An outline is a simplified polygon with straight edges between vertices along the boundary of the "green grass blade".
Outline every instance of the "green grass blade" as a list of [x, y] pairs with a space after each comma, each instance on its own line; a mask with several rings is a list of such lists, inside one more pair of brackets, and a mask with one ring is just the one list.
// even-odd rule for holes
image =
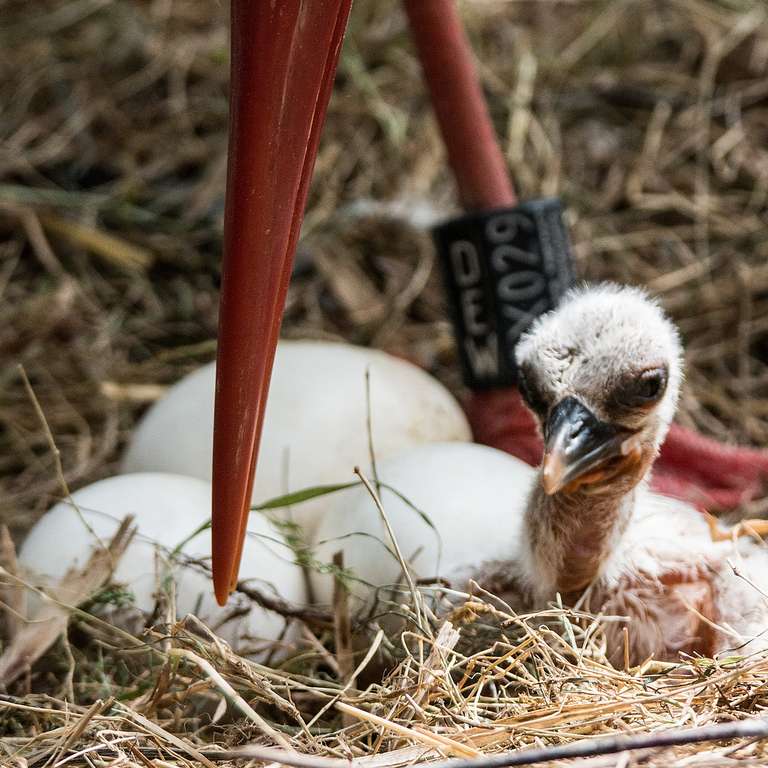
[[251, 511], [263, 511], [281, 508], [299, 504], [306, 501], [360, 485], [360, 481], [353, 481], [348, 483], [329, 485], [324, 485], [311, 487], [277, 497], [257, 505], [251, 507]]

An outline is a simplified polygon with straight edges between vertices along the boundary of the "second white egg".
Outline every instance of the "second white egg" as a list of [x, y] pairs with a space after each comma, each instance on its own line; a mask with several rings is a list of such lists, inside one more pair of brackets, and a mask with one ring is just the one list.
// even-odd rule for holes
[[[417, 578], [446, 578], [460, 588], [464, 586], [461, 580], [494, 563], [512, 562], [518, 557], [522, 536], [523, 513], [535, 476], [534, 469], [510, 455], [489, 447], [468, 443], [421, 445], [381, 463], [377, 472], [382, 483], [381, 501], [403, 557]], [[357, 600], [368, 601], [376, 589], [397, 584], [403, 587], [401, 564], [393, 554], [393, 544], [386, 524], [366, 488], [358, 487], [341, 498], [334, 498], [314, 534], [314, 556], [320, 563], [331, 564], [334, 553], [340, 550], [344, 556], [344, 566], [353, 578], [348, 586]], [[318, 602], [329, 605], [332, 600], [334, 580], [330, 567], [311, 571], [313, 593]]]
[[[366, 370], [370, 370], [370, 403], [373, 445], [377, 459], [384, 459], [421, 443], [471, 440], [471, 432], [461, 407], [445, 387], [418, 367], [380, 351], [343, 344], [314, 341], [281, 341], [278, 345], [264, 425], [253, 496], [255, 503], [308, 487], [354, 480], [353, 469], [356, 464], [370, 471], [367, 420]], [[138, 425], [123, 460], [123, 471], [166, 471], [210, 480], [211, 474], [215, 369], [212, 363], [181, 380], [149, 410]], [[311, 532], [327, 506], [329, 497], [321, 497], [295, 507], [294, 519]]]

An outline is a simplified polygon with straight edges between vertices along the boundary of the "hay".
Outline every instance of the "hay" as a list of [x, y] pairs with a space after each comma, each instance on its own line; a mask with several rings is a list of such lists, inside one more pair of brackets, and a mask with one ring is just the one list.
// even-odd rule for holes
[[[0, 518], [17, 538], [62, 491], [109, 474], [138, 415], [169, 384], [214, 355], [227, 109], [226, 8], [192, 0], [5, 0], [0, 29], [0, 344]], [[768, 436], [768, 153], [768, 16], [759, 0], [590, 1], [478, 0], [462, 3], [496, 124], [522, 198], [559, 193], [566, 199], [580, 274], [647, 285], [658, 294], [686, 337], [688, 377], [679, 419], [715, 437], [765, 446]], [[459, 636], [453, 649], [434, 650], [442, 622], [426, 614], [403, 648], [380, 634], [374, 660], [388, 658], [398, 665], [385, 681], [360, 689], [335, 651], [332, 628], [298, 610], [291, 619], [306, 624], [298, 654], [275, 670], [248, 662], [189, 622], [127, 636], [82, 613], [73, 613], [68, 641], [2, 698], [0, 713], [3, 765], [222, 765], [226, 750], [251, 740], [272, 744], [262, 724], [226, 703], [235, 694], [301, 753], [385, 766], [429, 756], [579, 742], [596, 735], [658, 733], [671, 728], [733, 722], [765, 710], [766, 659], [694, 660], [640, 670], [615, 670], [607, 666], [598, 623], [565, 610], [518, 618], [488, 595], [477, 594], [452, 619]], [[285, 318], [285, 335], [348, 339], [407, 355], [461, 393], [452, 341], [427, 235], [413, 224], [453, 209], [455, 196], [402, 16], [383, 0], [357, 0], [320, 154]], [[765, 764], [762, 743], [743, 739], [733, 744], [697, 744], [637, 752], [630, 760], [651, 765]], [[61, 456], [61, 475], [43, 423], [15, 366], [24, 365]], [[588, 765], [630, 764], [595, 757]], [[76, 697], [64, 704], [67, 675]], [[745, 511], [754, 516], [765, 509], [764, 499]]]
[[[73, 616], [71, 632], [88, 638], [75, 650], [75, 705], [50, 694], [6, 695], [0, 701], [3, 764], [89, 765], [88, 759], [109, 765], [226, 764], [231, 760], [262, 762], [285, 756], [285, 764], [319, 768], [332, 765], [313, 758], [333, 758], [381, 768], [446, 757], [473, 758], [528, 747], [565, 744], [590, 755], [612, 745], [595, 737], [613, 737], [651, 739], [635, 758], [650, 766], [758, 764], [766, 760], [765, 745], [753, 737], [768, 734], [767, 721], [748, 717], [765, 709], [768, 658], [732, 656], [715, 661], [689, 657], [676, 664], [649, 661], [637, 669], [615, 670], [607, 660], [600, 622], [587, 615], [561, 608], [520, 616], [481, 590], [460, 598], [448, 622], [423, 609], [421, 623], [412, 609], [399, 646], [391, 649], [401, 660], [384, 680], [361, 687], [353, 682], [375, 655], [368, 653], [349, 682], [337, 678], [322, 654], [301, 654], [273, 668], [242, 658], [193, 620], [148, 630], [142, 638], [133, 638], [84, 612]], [[101, 671], [118, 664], [122, 672], [100, 682], [94, 654], [83, 649], [97, 645]], [[283, 752], [260, 748], [237, 751], [243, 741], [279, 747]], [[662, 750], [663, 739], [680, 738], [694, 741]], [[440, 587], [421, 592], [424, 606], [433, 602]]]

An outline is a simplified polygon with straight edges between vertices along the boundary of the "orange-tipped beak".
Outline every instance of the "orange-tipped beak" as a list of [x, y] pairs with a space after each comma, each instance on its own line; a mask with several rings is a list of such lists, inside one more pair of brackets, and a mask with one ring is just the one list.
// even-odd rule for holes
[[584, 485], [600, 481], [610, 476], [606, 462], [623, 457], [635, 449], [632, 432], [601, 420], [580, 401], [570, 396], [563, 399], [552, 408], [545, 424], [545, 450], [542, 466], [541, 481], [545, 494], [551, 495], [561, 491], [570, 492]]
[[230, 130], [215, 409], [213, 458], [212, 567], [217, 602], [224, 604], [236, 583], [249, 510], [257, 454], [268, 388], [293, 257], [301, 226], [304, 206], [352, 0], [232, 0], [232, 40]]

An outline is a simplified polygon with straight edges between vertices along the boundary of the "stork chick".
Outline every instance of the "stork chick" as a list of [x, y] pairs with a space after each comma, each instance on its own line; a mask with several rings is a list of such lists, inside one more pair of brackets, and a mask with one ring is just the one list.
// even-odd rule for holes
[[[734, 574], [727, 557], [741, 557], [754, 578], [765, 583], [768, 572], [768, 554], [751, 541], [742, 542], [737, 550], [730, 542], [715, 542], [707, 522], [695, 509], [648, 491], [649, 473], [674, 416], [682, 377], [682, 351], [677, 331], [654, 301], [639, 290], [609, 285], [570, 293], [557, 310], [539, 319], [519, 343], [516, 352], [522, 395], [539, 422], [545, 442], [545, 453], [538, 479], [531, 492], [523, 526], [522, 575], [534, 603], [550, 600], [556, 592], [572, 603], [580, 600], [590, 609], [631, 617], [629, 635], [633, 659], [676, 656], [679, 651], [711, 653], [752, 640], [768, 627], [768, 604], [758, 590]], [[715, 628], [720, 623], [732, 625], [732, 633]]]
[[[677, 331], [654, 301], [637, 289], [607, 285], [570, 292], [556, 310], [540, 318], [521, 340], [516, 351], [521, 392], [543, 431], [546, 452], [538, 473], [506, 454], [477, 445], [429, 445], [380, 465], [379, 478], [425, 511], [443, 537], [442, 560], [438, 560], [432, 536], [399, 498], [384, 491], [384, 505], [403, 552], [421, 576], [446, 576], [455, 584], [472, 577], [521, 610], [543, 608], [560, 594], [564, 602], [628, 620], [607, 623], [610, 656], [618, 662], [626, 652], [623, 630], [626, 626], [630, 660], [637, 664], [651, 656], [676, 659], [681, 651], [711, 655], [731, 648], [743, 653], [768, 643], [768, 552], [756, 540], [714, 535], [705, 517], [690, 506], [647, 490], [650, 470], [674, 416], [682, 377], [682, 351]], [[363, 493], [346, 499], [322, 521], [317, 541], [342, 536], [320, 546], [321, 557], [342, 544], [347, 562], [362, 580], [380, 586], [397, 582], [396, 572], [367, 549], [371, 536], [383, 536], [375, 509]], [[328, 587], [319, 575], [314, 580], [316, 595], [328, 595]], [[367, 534], [367, 539], [352, 541], [353, 532]]]

